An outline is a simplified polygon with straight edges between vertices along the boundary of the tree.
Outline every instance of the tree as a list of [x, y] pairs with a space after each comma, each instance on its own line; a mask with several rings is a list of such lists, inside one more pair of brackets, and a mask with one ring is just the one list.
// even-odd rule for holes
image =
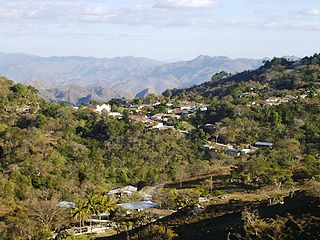
[[87, 199], [83, 200], [80, 200], [76, 202], [76, 206], [72, 211], [73, 218], [79, 221], [79, 227], [82, 228], [80, 227], [84, 226], [84, 220], [90, 216]]

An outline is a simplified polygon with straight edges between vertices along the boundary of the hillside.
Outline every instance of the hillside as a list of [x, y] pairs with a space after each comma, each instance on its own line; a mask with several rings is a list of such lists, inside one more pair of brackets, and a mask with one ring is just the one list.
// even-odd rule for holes
[[300, 89], [304, 89], [311, 88], [318, 85], [318, 76], [319, 72], [318, 63], [319, 56], [317, 54], [312, 57], [307, 57], [297, 61], [291, 61], [284, 58], [275, 58], [270, 61], [268, 61], [262, 66], [257, 69], [246, 71], [233, 75], [223, 71], [212, 76], [211, 81], [198, 85], [187, 88], [168, 90], [163, 93], [166, 96], [176, 96], [180, 94], [185, 94], [190, 96], [195, 95], [211, 98], [216, 97], [221, 98], [225, 96], [230, 95], [234, 97], [238, 94], [243, 93], [252, 93], [256, 92], [260, 94], [269, 95], [280, 95], [286, 91], [292, 91], [293, 94], [297, 94]]
[[[41, 90], [41, 94], [48, 99], [54, 101], [66, 101], [69, 91], [73, 91], [70, 103], [81, 102], [82, 98], [88, 97], [97, 101], [106, 101], [116, 96], [127, 97], [133, 97], [141, 91], [148, 88], [150, 92], [159, 93], [169, 88], [189, 86], [207, 81], [213, 73], [219, 72], [223, 70], [232, 73], [239, 72], [250, 69], [255, 69], [261, 65], [262, 60], [250, 59], [232, 59], [225, 57], [216, 57], [202, 56], [190, 61], [181, 61], [174, 63], [165, 63], [145, 58], [127, 57], [109, 58], [73, 57], [43, 57], [21, 54], [8, 54], [0, 53], [0, 74], [20, 82], [30, 84]], [[106, 90], [100, 95], [95, 88], [104, 89]]]
[[75, 106], [79, 106], [83, 103], [88, 103], [93, 101], [102, 102], [106, 102], [113, 98], [130, 97], [130, 93], [123, 91], [115, 91], [111, 88], [95, 87], [87, 87], [89, 88], [73, 85], [68, 85], [66, 86], [59, 87], [47, 89], [40, 88], [39, 92], [42, 97], [48, 101], [66, 102]]
[[[150, 95], [145, 98], [133, 99], [114, 99], [109, 102], [111, 109], [100, 110], [94, 103], [75, 108], [63, 103], [50, 103], [41, 98], [36, 89], [0, 77], [0, 208], [0, 234], [5, 240], [46, 239], [56, 234], [58, 239], [77, 239], [73, 235], [80, 232], [91, 234], [92, 217], [105, 228], [105, 235], [113, 235], [111, 239], [122, 239], [129, 234], [134, 239], [180, 239], [205, 239], [209, 237], [224, 237], [229, 235], [229, 239], [278, 239], [292, 239], [296, 236], [306, 240], [318, 235], [319, 219], [318, 193], [320, 174], [320, 97], [319, 93], [320, 69], [320, 56], [316, 54], [294, 62], [278, 58], [268, 61], [259, 69], [232, 75], [225, 73], [214, 74], [211, 81], [183, 90], [167, 90], [164, 95]], [[157, 209], [123, 209], [126, 204], [140, 203], [145, 200]], [[102, 214], [109, 216], [102, 224], [96, 217]], [[67, 202], [74, 207], [67, 208], [59, 207], [61, 202]], [[90, 239], [91, 235], [79, 238]]]
[[[105, 238], [101, 237], [96, 239], [103, 240], [138, 239], [142, 240], [146, 239], [157, 239], [156, 235], [164, 237], [158, 239], [172, 239], [196, 240], [217, 239], [221, 240], [228, 239], [236, 240], [244, 239], [248, 240], [252, 239], [296, 239], [317, 240], [320, 233], [320, 210], [319, 206], [320, 202], [320, 195], [313, 192], [303, 191], [296, 191], [285, 197], [282, 203], [271, 204], [267, 201], [247, 201], [231, 200], [227, 203], [217, 203], [212, 205], [208, 204], [190, 206], [178, 212], [156, 222], [140, 228], [116, 236]], [[169, 233], [171, 231], [171, 238]]]

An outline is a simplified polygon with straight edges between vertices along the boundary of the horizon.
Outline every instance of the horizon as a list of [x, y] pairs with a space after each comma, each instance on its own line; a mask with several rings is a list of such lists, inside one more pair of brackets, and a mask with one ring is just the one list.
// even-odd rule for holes
[[320, 36], [320, 6], [317, 0], [304, 1], [292, 0], [271, 0], [267, 1], [255, 0], [240, 0], [236, 2], [231, 0], [123, 0], [119, 1], [111, 0], [107, 2], [98, 0], [88, 1], [60, 1], [46, 0], [41, 2], [33, 0], [0, 0], [1, 52], [11, 53], [18, 52], [44, 57], [55, 56], [77, 56], [101, 58], [111, 58], [125, 56], [143, 57], [168, 62], [193, 59], [199, 55], [220, 56], [227, 56], [233, 59], [238, 58], [252, 58], [256, 59], [286, 56], [309, 56], [318, 51], [319, 47], [317, 40]]
[[142, 58], [155, 61], [161, 62], [164, 64], [168, 64], [177, 62], [182, 61], [189, 62], [187, 61], [192, 61], [200, 57], [221, 58], [228, 58], [232, 60], [243, 59], [248, 59], [263, 60], [265, 59], [270, 60], [275, 57], [284, 58], [289, 57], [300, 58], [313, 56], [314, 54], [318, 54], [318, 52], [315, 52], [309, 55], [300, 56], [296, 55], [271, 56], [267, 56], [259, 58], [253, 58], [244, 56], [242, 57], [232, 57], [225, 55], [218, 55], [214, 56], [212, 55], [200, 54], [193, 57], [187, 59], [183, 59], [163, 60], [156, 59], [143, 56], [123, 55], [124, 56], [98, 57], [94, 56], [72, 55], [38, 55], [29, 53], [21, 52], [1, 52], [0, 50], [0, 54], [15, 55], [23, 55], [36, 57], [45, 58], [77, 58], [84, 58], [105, 59], [126, 58]]

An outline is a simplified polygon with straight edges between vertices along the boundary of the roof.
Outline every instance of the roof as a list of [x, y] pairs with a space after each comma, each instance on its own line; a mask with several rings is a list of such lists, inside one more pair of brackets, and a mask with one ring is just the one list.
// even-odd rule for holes
[[122, 192], [128, 193], [129, 192], [135, 192], [137, 191], [137, 187], [136, 187], [129, 185], [121, 188], [113, 189], [108, 192], [108, 194], [116, 194]]
[[76, 206], [74, 202], [62, 201], [60, 201], [58, 205], [59, 207], [68, 208], [75, 208], [75, 206]]
[[272, 147], [273, 145], [273, 143], [267, 142], [258, 141], [254, 144], [257, 146], [263, 146]]
[[140, 201], [142, 202], [137, 202], [125, 203], [117, 204], [117, 205], [126, 209], [136, 210], [141, 209], [145, 209], [156, 208], [157, 206], [157, 204], [156, 204], [151, 201]]

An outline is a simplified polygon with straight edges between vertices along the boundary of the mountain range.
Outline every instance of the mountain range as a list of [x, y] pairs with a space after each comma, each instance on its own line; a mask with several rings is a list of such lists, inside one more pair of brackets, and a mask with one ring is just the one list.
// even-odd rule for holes
[[41, 94], [45, 99], [53, 101], [62, 101], [77, 105], [91, 100], [104, 101], [117, 97], [132, 97], [137, 96], [142, 97], [150, 93], [160, 93], [169, 88], [176, 88], [187, 87], [204, 82], [210, 79], [212, 75], [218, 72], [223, 71], [234, 73], [257, 68], [262, 65], [263, 59], [249, 59], [245, 58], [233, 59], [221, 56], [213, 57], [201, 55], [194, 59], [189, 61], [180, 61], [171, 63], [167, 63], [146, 58], [134, 57], [99, 58], [71, 56], [72, 57], [42, 57], [18, 53], [14, 54], [0, 53], [0, 75], [2, 75], [20, 82], [31, 85], [39, 89]]

